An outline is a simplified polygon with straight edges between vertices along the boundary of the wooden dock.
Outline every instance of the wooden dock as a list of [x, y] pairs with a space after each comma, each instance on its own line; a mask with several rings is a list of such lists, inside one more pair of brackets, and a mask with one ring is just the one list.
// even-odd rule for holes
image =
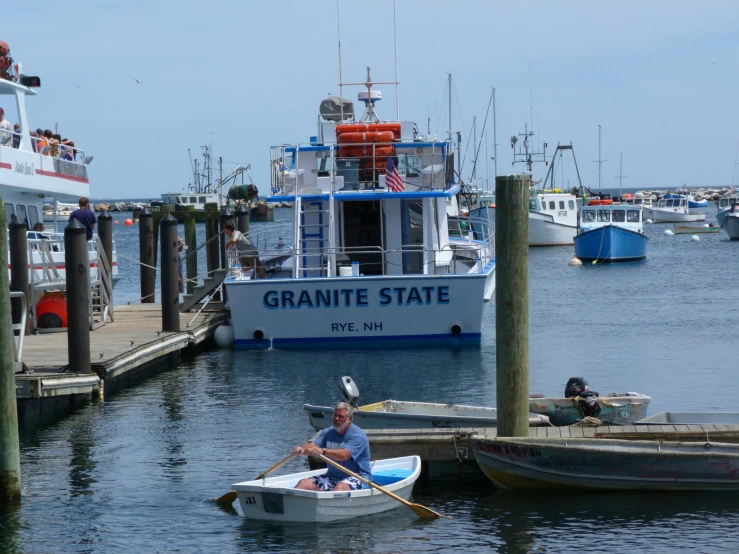
[[[476, 435], [491, 437], [497, 437], [497, 428], [493, 427], [471, 429], [405, 429], [365, 430], [370, 442], [372, 459], [380, 459], [416, 455], [420, 456], [428, 470], [429, 463], [449, 467], [449, 462], [469, 470], [471, 466], [477, 467], [474, 455], [469, 448], [469, 436]], [[593, 438], [616, 438], [620, 435], [633, 439], [635, 435], [645, 434], [645, 440], [651, 434], [683, 436], [692, 441], [709, 440], [720, 443], [722, 434], [732, 431], [739, 435], [739, 424], [668, 425], [662, 424], [655, 425], [601, 426], [529, 427], [529, 437], [536, 438], [550, 437]]]
[[64, 332], [25, 336], [22, 360], [29, 371], [16, 374], [19, 420], [36, 420], [100, 395], [108, 394], [157, 371], [177, 366], [182, 356], [196, 352], [214, 333], [218, 326], [226, 321], [229, 314], [217, 305], [214, 309], [197, 314], [187, 313], [180, 315], [180, 332], [162, 332], [161, 306], [157, 303], [115, 306], [115, 320], [90, 332], [90, 341], [92, 374], [69, 374], [66, 368], [68, 363], [67, 336]]

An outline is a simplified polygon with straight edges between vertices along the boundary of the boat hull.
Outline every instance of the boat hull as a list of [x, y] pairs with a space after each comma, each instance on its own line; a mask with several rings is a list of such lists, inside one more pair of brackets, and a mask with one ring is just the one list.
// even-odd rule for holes
[[672, 444], [656, 441], [634, 441], [599, 439], [548, 438], [536, 439], [485, 439], [474, 436], [471, 441], [474, 454], [482, 471], [499, 487], [515, 489], [565, 489], [687, 491], [739, 490], [739, 446], [713, 443], [680, 443]]
[[[630, 425], [636, 421], [646, 417], [651, 398], [646, 395], [631, 395], [598, 397], [600, 412], [596, 417], [605, 425]], [[581, 420], [585, 417], [578, 403], [578, 397], [571, 398], [533, 398], [529, 400], [529, 412], [544, 415], [548, 417], [553, 426], [565, 426], [574, 424]]]
[[705, 213], [685, 213], [673, 211], [669, 209], [666, 210], [657, 208], [652, 208], [652, 219], [654, 223], [673, 223], [692, 222], [703, 221], [707, 218]]
[[726, 214], [721, 223], [721, 227], [727, 234], [730, 240], [739, 240], [739, 213], [730, 213]]
[[479, 343], [481, 339], [481, 323], [484, 300], [491, 298], [494, 287], [494, 261], [483, 272], [466, 275], [421, 275], [388, 277], [348, 277], [250, 280], [242, 279], [226, 279], [226, 285], [232, 316], [236, 348], [255, 349], [274, 347], [295, 348], [358, 346], [383, 344], [392, 345], [425, 344], [429, 345]]
[[[232, 490], [236, 492], [244, 516], [251, 519], [291, 522], [320, 523], [342, 520], [371, 515], [395, 509], [402, 506], [400, 502], [373, 488], [342, 492], [319, 492], [298, 490], [294, 488], [300, 479], [323, 474], [325, 470], [319, 470], [245, 482], [232, 485]], [[374, 481], [407, 501], [410, 497], [413, 487], [421, 471], [421, 462], [418, 456], [407, 457], [374, 461], [372, 467]]]
[[647, 254], [648, 238], [642, 233], [610, 225], [606, 225], [582, 232], [575, 237], [574, 242], [576, 256], [582, 261], [611, 262], [643, 260]]
[[[361, 407], [354, 412], [353, 422], [363, 429], [447, 429], [497, 427], [497, 412], [496, 408], [435, 403], [411, 402], [389, 400]], [[310, 424], [317, 430], [321, 430], [331, 425], [332, 407], [305, 404], [304, 409], [308, 412]], [[549, 419], [545, 416], [530, 414], [529, 426], [549, 426]]]
[[[553, 216], [540, 212], [529, 211], [529, 237], [528, 242], [529, 246], [563, 246], [572, 245], [577, 231], [577, 227], [576, 216], [570, 224], [555, 222]], [[495, 207], [489, 206], [470, 211], [470, 216], [487, 218], [493, 225], [495, 222]]]

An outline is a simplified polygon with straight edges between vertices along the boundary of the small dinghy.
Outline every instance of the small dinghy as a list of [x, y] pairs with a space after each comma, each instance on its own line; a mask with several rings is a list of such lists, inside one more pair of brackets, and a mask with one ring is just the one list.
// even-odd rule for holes
[[604, 425], [630, 425], [646, 416], [651, 397], [636, 392], [612, 393], [606, 396], [599, 396], [597, 392], [591, 391], [586, 380], [580, 377], [572, 377], [567, 383], [564, 397], [532, 397], [529, 401], [529, 412], [546, 415], [554, 426], [565, 426], [575, 424], [587, 417], [597, 418]]
[[[490, 407], [438, 403], [386, 400], [358, 407], [353, 415], [353, 422], [363, 430], [378, 429], [449, 429], [497, 427], [497, 409]], [[333, 407], [305, 404], [304, 409], [308, 412], [310, 424], [317, 430], [321, 430], [331, 425]], [[346, 402], [355, 406], [359, 396], [359, 391], [351, 377], [345, 376], [339, 381], [339, 389]], [[546, 415], [530, 414], [529, 425], [533, 427], [542, 426], [550, 426], [549, 419]]]
[[[328, 492], [319, 492], [300, 490], [294, 488], [301, 479], [322, 474], [325, 470], [317, 470], [232, 484], [232, 490], [236, 492], [244, 516], [251, 519], [313, 523], [328, 522], [375, 514], [401, 507], [403, 504], [377, 489], [369, 488], [354, 491]], [[419, 456], [408, 456], [372, 462], [372, 481], [405, 500], [410, 498], [414, 484], [419, 476], [421, 469], [421, 461]]]
[[515, 489], [552, 488], [603, 490], [704, 491], [739, 491], [739, 445], [714, 442], [681, 442], [673, 443], [654, 440], [631, 441], [596, 438], [487, 438], [473, 436], [470, 442], [481, 470], [499, 487]]

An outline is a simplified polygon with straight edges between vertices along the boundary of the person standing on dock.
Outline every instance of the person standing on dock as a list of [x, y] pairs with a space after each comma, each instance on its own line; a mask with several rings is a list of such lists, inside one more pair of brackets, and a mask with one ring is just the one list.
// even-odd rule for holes
[[[332, 422], [333, 426], [323, 430], [315, 440], [303, 446], [296, 446], [293, 451], [293, 456], [316, 456], [323, 455], [335, 461], [342, 466], [366, 479], [371, 480], [370, 450], [367, 436], [363, 430], [353, 424], [353, 407], [347, 403], [341, 402], [334, 407]], [[357, 490], [366, 487], [361, 481], [344, 473], [333, 466], [329, 466], [325, 474], [302, 479], [296, 486], [297, 489], [316, 491], [342, 491]]]
[[93, 236], [93, 230], [97, 220], [95, 215], [89, 208], [89, 200], [86, 196], [79, 199], [79, 208], [75, 210], [71, 213], [68, 221], [72, 222], [72, 219], [76, 219], [85, 227], [86, 231], [87, 241], [91, 240]]
[[183, 270], [183, 264], [182, 251], [186, 248], [184, 240], [180, 237], [178, 237], [178, 274], [179, 292], [181, 295], [184, 291]]

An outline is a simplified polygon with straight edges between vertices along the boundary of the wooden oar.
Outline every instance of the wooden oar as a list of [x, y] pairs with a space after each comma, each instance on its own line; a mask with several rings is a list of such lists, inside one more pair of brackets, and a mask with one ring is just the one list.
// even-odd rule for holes
[[[237, 499], [237, 493], [234, 491], [230, 491], [216, 500], [217, 505], [230, 505]], [[257, 476], [254, 480], [262, 479], [288, 461], [293, 457], [292, 453], [276, 464], [264, 472]], [[308, 442], [312, 442], [320, 434], [319, 430]]]
[[319, 455], [318, 458], [368, 485], [391, 497], [412, 509], [420, 518], [443, 518], [452, 519], [452, 518], [434, 511], [429, 508], [422, 505], [413, 503], [408, 501], [379, 485], [362, 477], [323, 455]]

